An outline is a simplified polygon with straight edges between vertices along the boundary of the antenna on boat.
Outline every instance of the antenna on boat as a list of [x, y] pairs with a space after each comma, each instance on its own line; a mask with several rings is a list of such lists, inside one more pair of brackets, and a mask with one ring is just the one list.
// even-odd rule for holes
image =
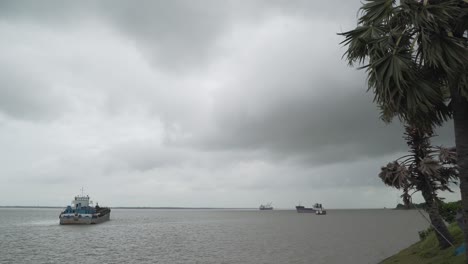
[[82, 187], [81, 190], [81, 195], [84, 196], [84, 187]]

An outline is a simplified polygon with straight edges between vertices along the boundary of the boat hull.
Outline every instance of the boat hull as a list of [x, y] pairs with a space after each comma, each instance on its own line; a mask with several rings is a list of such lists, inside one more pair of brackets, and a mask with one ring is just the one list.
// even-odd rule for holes
[[319, 210], [311, 208], [296, 208], [297, 212], [300, 213], [313, 213], [317, 215], [326, 215], [326, 210]]
[[326, 215], [327, 213], [328, 212], [321, 207], [318, 207], [308, 208], [301, 205], [297, 205], [299, 206], [296, 206], [296, 211], [299, 213], [306, 213], [320, 215]]
[[83, 217], [73, 216], [75, 217], [60, 217], [60, 225], [82, 225], [97, 224], [110, 220], [110, 213], [109, 213], [99, 217], [95, 218]]
[[311, 208], [296, 208], [297, 212], [300, 213], [316, 213], [316, 210], [315, 210]]

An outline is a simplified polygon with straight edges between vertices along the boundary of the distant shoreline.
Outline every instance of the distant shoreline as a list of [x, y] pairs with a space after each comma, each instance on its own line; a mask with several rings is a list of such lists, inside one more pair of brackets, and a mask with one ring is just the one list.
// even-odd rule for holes
[[[218, 210], [222, 209], [237, 210], [258, 210], [258, 208], [237, 208], [205, 207], [109, 207], [112, 209], [173, 209], [194, 210]], [[25, 208], [32, 209], [30, 208], [51, 209], [60, 209], [65, 207], [63, 206], [0, 206], [0, 208], [19, 208], [17, 209]]]
[[[146, 206], [138, 207], [134, 207], [118, 206], [114, 207], [110, 206], [111, 209], [149, 209], [172, 210], [256, 210], [260, 211], [259, 208], [229, 207], [144, 207]], [[42, 209], [62, 209], [66, 206], [0, 206], [0, 209], [5, 208], [13, 208], [22, 209], [20, 208], [29, 209], [37, 208]], [[329, 210], [401, 210], [394, 208], [334, 208], [332, 209], [326, 209]], [[272, 211], [296, 210], [295, 208], [277, 208]]]

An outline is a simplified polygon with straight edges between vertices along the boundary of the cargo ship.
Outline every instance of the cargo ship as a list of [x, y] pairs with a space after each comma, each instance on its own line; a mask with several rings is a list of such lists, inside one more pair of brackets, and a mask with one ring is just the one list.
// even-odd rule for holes
[[273, 203], [269, 202], [271, 203], [268, 203], [264, 205], [262, 205], [264, 204], [260, 205], [259, 210], [273, 210], [273, 207], [270, 205]]
[[60, 225], [77, 224], [96, 224], [101, 223], [110, 219], [110, 215], [111, 209], [107, 207], [100, 207], [96, 202], [96, 206], [94, 206], [88, 195], [82, 195], [84, 194], [75, 196], [71, 204], [66, 207], [59, 215]]
[[324, 215], [326, 214], [326, 210], [323, 209], [322, 204], [316, 203], [312, 208], [308, 208], [300, 205], [296, 206], [296, 211], [299, 213], [314, 213], [318, 215]]

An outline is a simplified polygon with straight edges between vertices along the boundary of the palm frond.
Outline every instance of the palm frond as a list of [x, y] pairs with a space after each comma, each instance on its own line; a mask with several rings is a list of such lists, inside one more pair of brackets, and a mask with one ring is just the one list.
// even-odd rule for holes
[[402, 120], [412, 124], [428, 127], [441, 124], [451, 118], [452, 110], [451, 105], [447, 103], [450, 99], [449, 83], [458, 82], [461, 94], [468, 98], [468, 48], [467, 36], [463, 34], [468, 26], [467, 4], [459, 0], [430, 0], [426, 1], [402, 0], [399, 5], [395, 5], [395, 1], [389, 0], [367, 0], [361, 8], [362, 15], [359, 19], [357, 28], [348, 32], [340, 33], [346, 38], [340, 43], [348, 47], [344, 55], [350, 65], [358, 63], [362, 66], [358, 69], [365, 69], [368, 75], [368, 90], [374, 91], [374, 99], [381, 111], [381, 116], [384, 121], [390, 122], [396, 115]]
[[350, 65], [353, 65], [353, 63], [358, 62], [359, 64], [363, 64], [367, 55], [369, 54], [372, 45], [381, 41], [385, 33], [384, 29], [378, 25], [362, 25], [353, 30], [337, 34], [346, 37], [340, 44], [344, 45], [348, 47], [347, 51], [343, 54], [343, 57], [346, 57]]
[[420, 170], [422, 174], [428, 177], [439, 178], [439, 170], [442, 168], [438, 161], [428, 157], [426, 157], [420, 162], [418, 170], [419, 169]]
[[447, 164], [456, 164], [457, 162], [457, 155], [456, 150], [455, 148], [437, 147], [437, 148], [439, 152], [439, 159], [442, 163]]
[[409, 173], [405, 166], [401, 166], [398, 162], [394, 161], [381, 168], [381, 173], [380, 171], [379, 176], [384, 183], [389, 186], [399, 189], [403, 188], [407, 188], [409, 185], [408, 178], [410, 174]]
[[377, 23], [391, 16], [393, 11], [393, 6], [395, 2], [394, 0], [366, 0], [366, 3], [361, 7], [361, 11], [363, 15], [359, 20], [359, 24], [370, 24]]
[[443, 179], [447, 184], [450, 182], [452, 183], [458, 181], [458, 174], [459, 174], [458, 170], [454, 167], [441, 167], [439, 170], [440, 179]]

